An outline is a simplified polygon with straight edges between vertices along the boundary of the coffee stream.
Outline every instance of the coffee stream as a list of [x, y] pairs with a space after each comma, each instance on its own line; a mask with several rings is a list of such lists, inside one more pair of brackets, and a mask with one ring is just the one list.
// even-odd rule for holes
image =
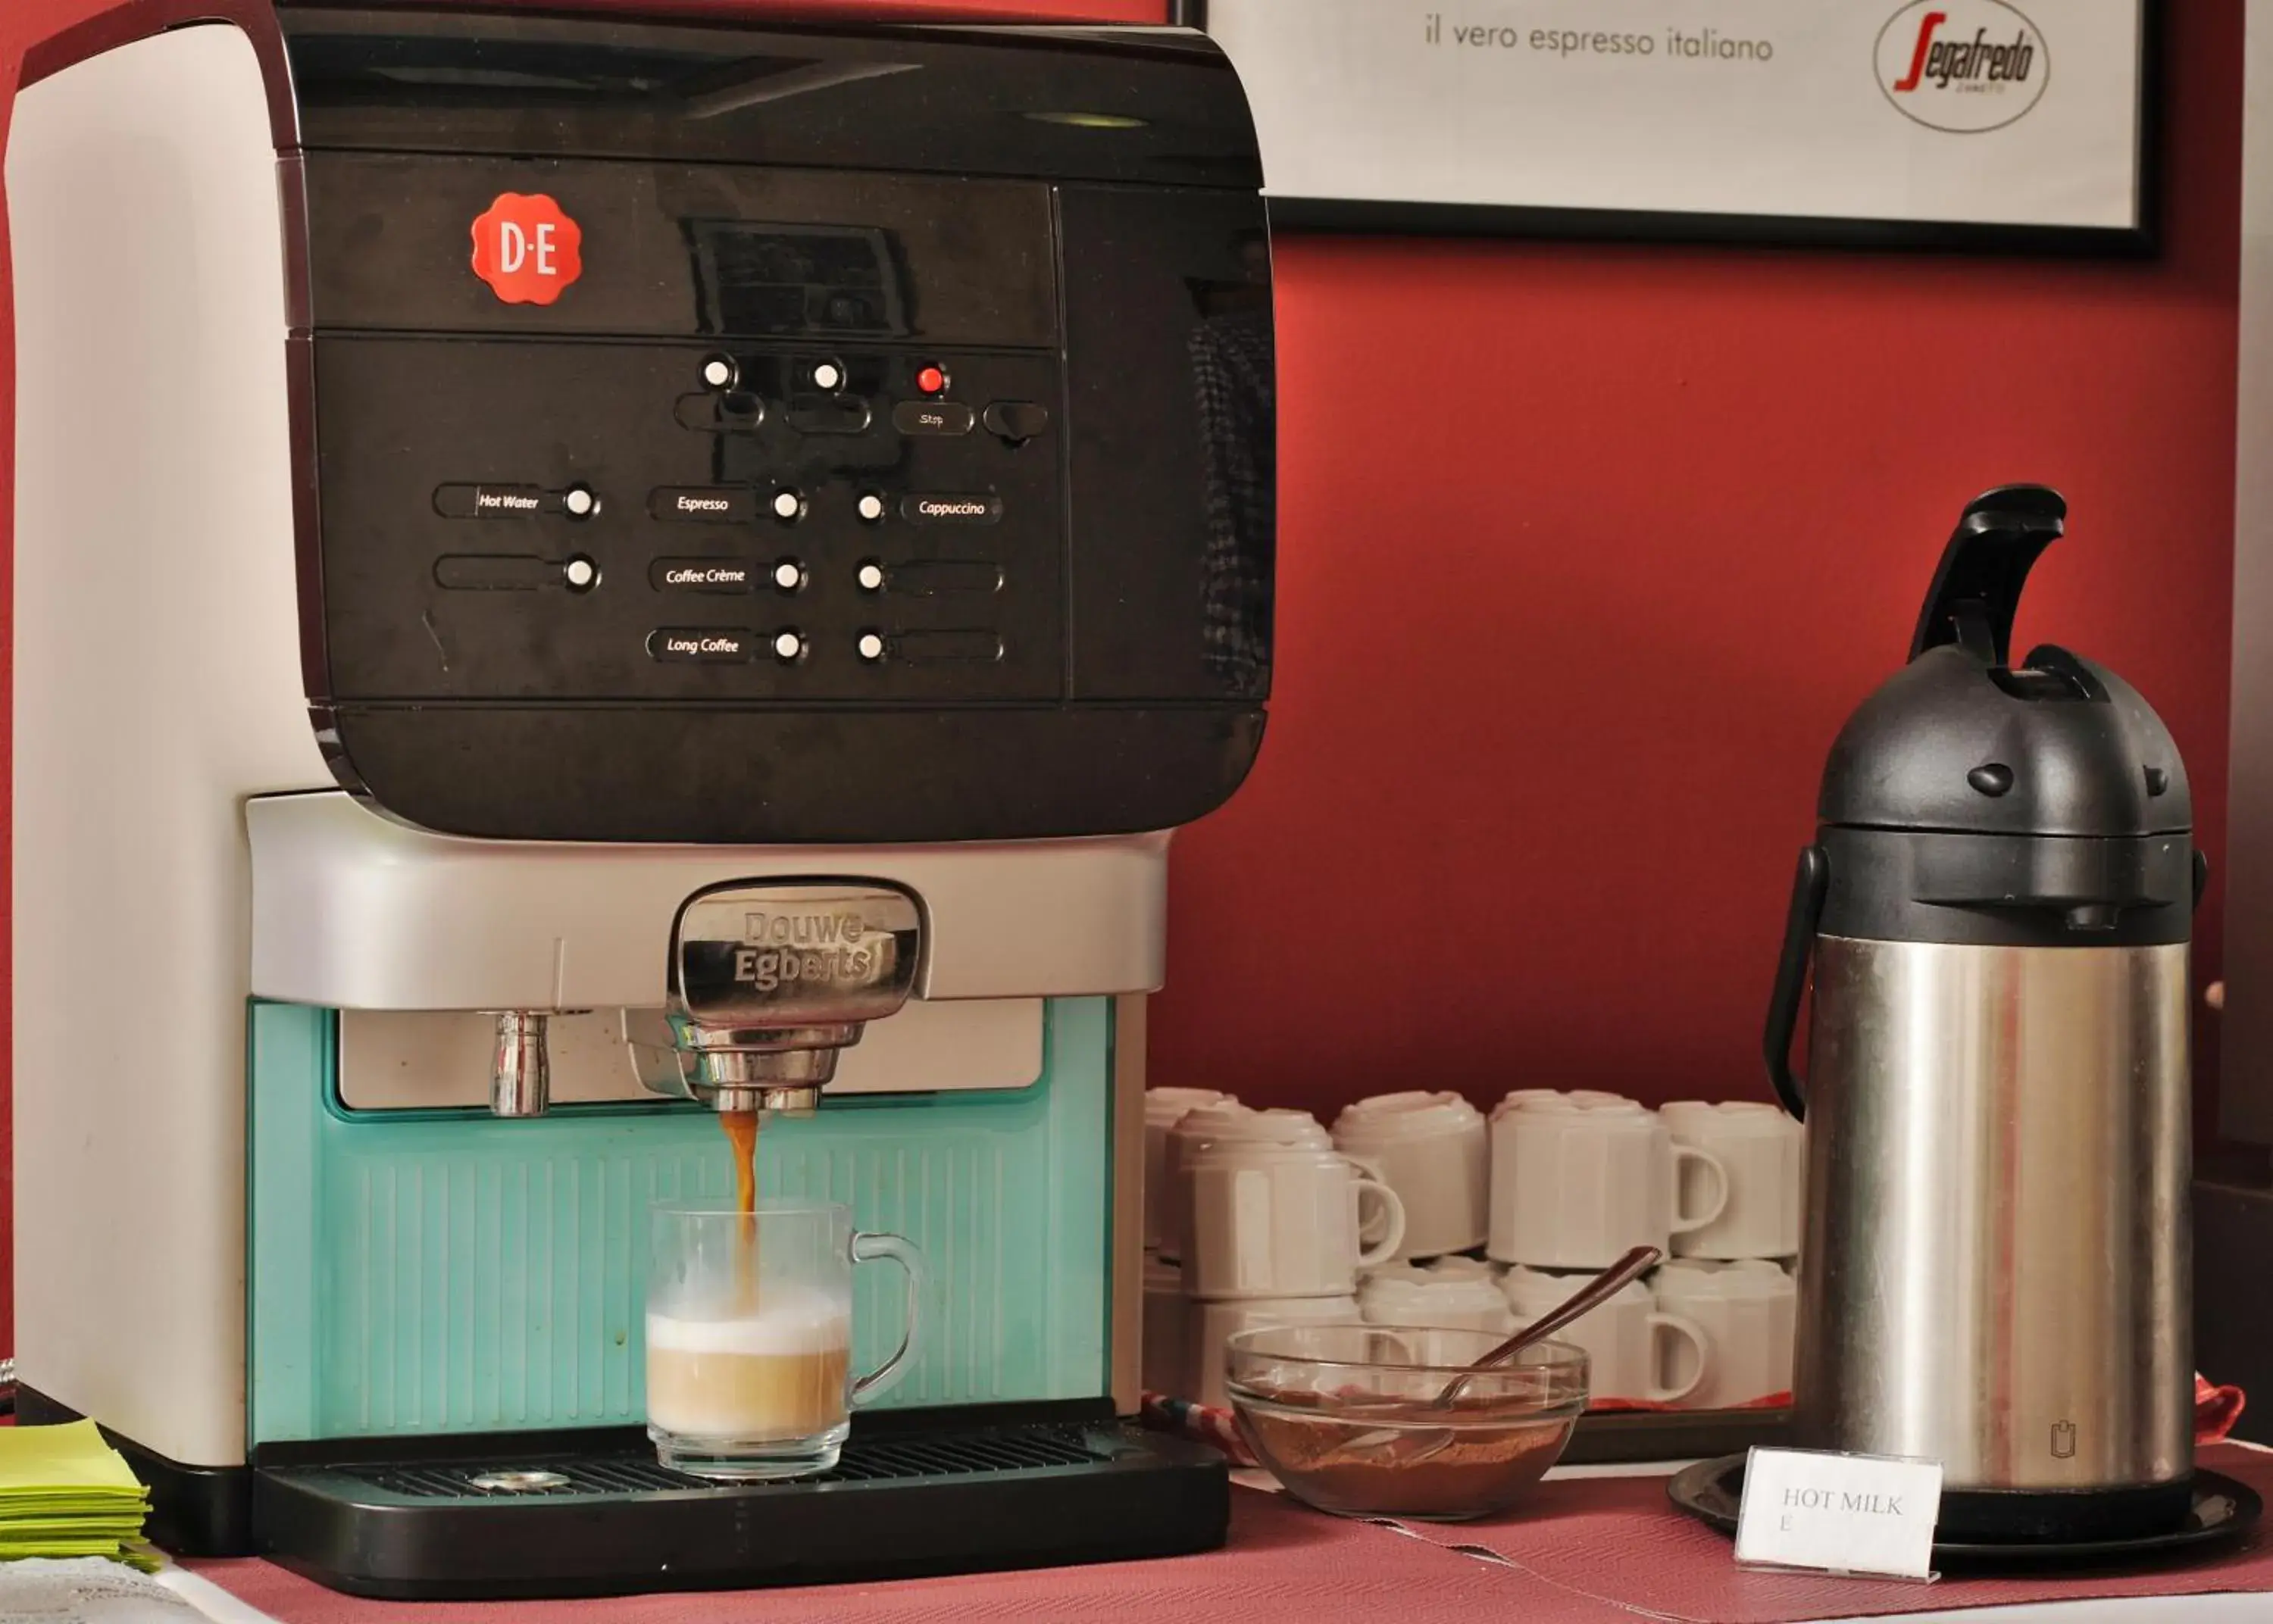
[[760, 1126], [760, 1113], [754, 1110], [721, 1112], [718, 1119], [731, 1147], [739, 1210], [743, 1218], [735, 1239], [735, 1307], [739, 1314], [755, 1314], [759, 1305], [759, 1257], [756, 1216], [756, 1158]]

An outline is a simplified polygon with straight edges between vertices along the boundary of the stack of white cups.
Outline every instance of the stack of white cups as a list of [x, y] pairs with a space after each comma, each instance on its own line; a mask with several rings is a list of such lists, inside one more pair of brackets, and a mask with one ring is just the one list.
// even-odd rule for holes
[[[1146, 1370], [1145, 1385], [1215, 1405], [1223, 1405], [1223, 1342], [1236, 1331], [1277, 1323], [1355, 1321], [1360, 1316], [1354, 1295], [1359, 1269], [1392, 1258], [1405, 1236], [1404, 1205], [1372, 1166], [1337, 1150], [1324, 1128], [1309, 1113], [1288, 1110], [1254, 1110], [1227, 1099], [1190, 1105], [1165, 1134], [1161, 1153], [1162, 1239], [1178, 1269], [1179, 1300], [1173, 1309], [1159, 1298], [1166, 1271], [1148, 1274], [1147, 1347], [1159, 1350], [1159, 1364]], [[1181, 1316], [1182, 1358], [1171, 1363], [1165, 1351], [1167, 1330], [1153, 1331], [1155, 1309], [1167, 1320]]]
[[1197, 1106], [1239, 1104], [1230, 1094], [1206, 1089], [1165, 1087], [1146, 1091], [1143, 1221], [1144, 1257], [1141, 1382], [1146, 1389], [1171, 1396], [1186, 1394], [1187, 1303], [1182, 1292], [1179, 1241], [1173, 1222], [1176, 1209], [1171, 1198], [1167, 1137], [1179, 1120]]
[[1591, 1396], [1709, 1409], [1746, 1403], [1789, 1388], [1796, 1288], [1778, 1261], [1797, 1253], [1804, 1162], [1800, 1126], [1772, 1105], [1682, 1102], [1654, 1112], [1620, 1095], [1530, 1089], [1510, 1093], [1491, 1115], [1489, 1257], [1511, 1268], [1501, 1283], [1518, 1321], [1527, 1322], [1567, 1297], [1582, 1280], [1638, 1245], [1654, 1246], [1675, 1260], [1561, 1334], [1592, 1355]]
[[1542, 1315], [1636, 1244], [1655, 1246], [1671, 1260], [1558, 1335], [1588, 1351], [1592, 1397], [1701, 1409], [1744, 1405], [1789, 1388], [1796, 1301], [1788, 1263], [1798, 1252], [1804, 1162], [1801, 1127], [1774, 1105], [1683, 1101], [1653, 1111], [1615, 1093], [1526, 1089], [1507, 1095], [1487, 1119], [1457, 1093], [1413, 1091], [1369, 1097], [1342, 1111], [1330, 1133], [1303, 1111], [1251, 1109], [1214, 1090], [1159, 1089], [1147, 1095], [1144, 1386], [1221, 1406], [1226, 1337], [1263, 1325], [1354, 1321], [1508, 1332]]

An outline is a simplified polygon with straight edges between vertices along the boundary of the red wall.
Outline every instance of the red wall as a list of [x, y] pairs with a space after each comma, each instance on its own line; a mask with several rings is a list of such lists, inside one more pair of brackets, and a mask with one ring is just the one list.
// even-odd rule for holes
[[[1324, 1110], [1379, 1089], [1443, 1084], [1492, 1098], [1512, 1085], [1601, 1086], [1653, 1098], [1767, 1094], [1757, 1051], [1767, 980], [1824, 752], [1849, 709], [1902, 658], [1921, 595], [1962, 500], [1992, 483], [2034, 478], [2062, 487], [2074, 506], [2069, 536], [2040, 564], [2019, 632], [2104, 658], [2149, 696], [2178, 735], [2214, 862], [2224, 842], [2242, 0], [2169, 4], [2167, 250], [2153, 265], [1397, 240], [1301, 240], [1279, 244], [1281, 633], [1272, 730], [1249, 788], [1176, 846], [1168, 991], [1159, 1002], [1152, 1076]], [[2216, 972], [2219, 914], [2211, 904], [2200, 965]]]
[[[1170, 974], [1154, 1028], [1154, 1075], [1326, 1110], [1367, 1091], [1430, 1083], [1489, 1096], [1519, 1083], [1609, 1086], [1654, 1098], [1760, 1093], [1756, 1036], [1794, 852], [1806, 835], [1820, 757], [1848, 708], [1901, 658], [1917, 601], [1959, 503], [1988, 484], [2025, 477], [2059, 484], [2074, 505], [2072, 535], [2042, 564], [2020, 635], [2058, 638], [2120, 669], [2161, 707], [2186, 751], [2212, 857], [2223, 841], [2242, 0], [2170, 5], [2167, 250], [2149, 266], [1380, 239], [1281, 243], [1281, 664], [1270, 741], [1248, 790], [1176, 845]], [[105, 8], [109, 0], [0, 0], [0, 86], [12, 86], [23, 43]], [[1001, 11], [1157, 19], [1149, 0], [1039, 0]], [[2216, 902], [2203, 922], [2205, 979], [2218, 962]], [[13, 440], [0, 403], [0, 468]]]

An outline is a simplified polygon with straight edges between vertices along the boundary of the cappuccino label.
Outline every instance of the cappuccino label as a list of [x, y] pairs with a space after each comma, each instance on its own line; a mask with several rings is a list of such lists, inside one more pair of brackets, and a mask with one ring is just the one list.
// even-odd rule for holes
[[986, 494], [916, 493], [904, 497], [900, 504], [903, 519], [916, 524], [991, 525], [999, 520], [1003, 511], [1001, 498]]
[[1926, 1579], [1932, 1576], [1932, 1540], [1942, 1489], [1943, 1468], [1939, 1463], [1879, 1456], [1755, 1448], [1748, 1454], [1735, 1553], [1739, 1563], [1812, 1569], [1834, 1574]]

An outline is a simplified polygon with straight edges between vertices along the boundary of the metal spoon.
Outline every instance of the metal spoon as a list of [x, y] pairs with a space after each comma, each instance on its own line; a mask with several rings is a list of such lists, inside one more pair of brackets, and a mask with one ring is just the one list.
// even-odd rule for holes
[[1478, 1358], [1449, 1382], [1430, 1403], [1428, 1408], [1448, 1408], [1475, 1375], [1498, 1365], [1531, 1343], [1545, 1339], [1579, 1320], [1657, 1264], [1662, 1256], [1659, 1247], [1645, 1245], [1632, 1249], [1560, 1305]]
[[[1633, 1248], [1557, 1306], [1488, 1351], [1452, 1378], [1435, 1396], [1414, 1409], [1415, 1417], [1452, 1407], [1469, 1383], [1477, 1376], [1506, 1361], [1527, 1346], [1547, 1338], [1589, 1313], [1656, 1264], [1662, 1256], [1658, 1247], [1644, 1245]], [[1384, 1445], [1408, 1444], [1374, 1463], [1408, 1465], [1433, 1456], [1453, 1441], [1451, 1428], [1420, 1433], [1402, 1428], [1386, 1428], [1363, 1434], [1333, 1451], [1337, 1455], [1379, 1449]]]

